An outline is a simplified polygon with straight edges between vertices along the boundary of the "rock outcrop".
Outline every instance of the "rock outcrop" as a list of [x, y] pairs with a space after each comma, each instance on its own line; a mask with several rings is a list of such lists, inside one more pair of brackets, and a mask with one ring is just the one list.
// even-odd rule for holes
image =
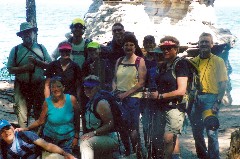
[[[93, 2], [89, 8], [88, 13], [84, 15], [87, 26], [87, 28], [85, 33], [86, 37], [90, 38], [103, 44], [111, 40], [112, 38], [111, 28], [114, 23], [121, 22], [124, 26], [126, 31], [130, 31], [134, 33], [139, 41], [139, 45], [142, 46], [142, 41], [145, 35], [154, 35], [157, 42], [165, 35], [171, 35], [177, 37], [184, 49], [181, 49], [190, 55], [191, 53], [196, 55], [198, 50], [194, 44], [198, 41], [199, 35], [203, 32], [208, 32], [212, 34], [214, 38], [215, 46], [213, 50], [215, 54], [223, 58], [227, 66], [229, 75], [231, 72], [231, 66], [228, 60], [229, 51], [233, 46], [237, 38], [231, 34], [230, 30], [216, 27], [216, 19], [214, 9], [214, 0], [123, 0], [119, 1], [111, 0], [93, 0]], [[224, 102], [225, 105], [230, 105], [232, 100], [230, 94], [231, 88], [230, 79], [229, 82]]]

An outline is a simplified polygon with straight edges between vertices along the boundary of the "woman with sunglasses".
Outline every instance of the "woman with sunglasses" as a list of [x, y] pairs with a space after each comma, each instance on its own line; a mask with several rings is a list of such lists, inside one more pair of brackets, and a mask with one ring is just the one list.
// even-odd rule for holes
[[165, 155], [164, 158], [172, 158], [176, 159], [180, 158], [180, 149], [179, 144], [177, 140], [177, 135], [181, 133], [183, 123], [185, 114], [184, 112], [185, 104], [187, 104], [183, 102], [183, 96], [185, 95], [187, 87], [187, 83], [189, 74], [189, 70], [187, 61], [183, 60], [178, 61], [175, 66], [175, 77], [173, 74], [173, 66], [174, 62], [178, 59], [177, 55], [179, 48], [179, 41], [174, 37], [170, 36], [166, 36], [160, 40], [160, 48], [163, 53], [165, 62], [161, 66], [157, 72], [158, 72], [156, 77], [157, 91], [150, 94], [150, 97], [159, 100], [159, 105], [158, 109], [155, 113], [153, 126], [154, 128], [153, 137], [152, 137], [154, 145], [158, 147], [157, 149], [156, 158], [163, 158], [163, 154]]
[[126, 130], [120, 133], [121, 139], [124, 145], [125, 149], [125, 156], [129, 156], [131, 152], [129, 138], [131, 141], [134, 152], [136, 152], [139, 159], [141, 155], [140, 147], [141, 148], [140, 142], [139, 129], [140, 104], [140, 99], [142, 96], [142, 92], [139, 91], [144, 85], [147, 71], [144, 59], [139, 57], [135, 54], [136, 48], [138, 44], [136, 37], [132, 33], [126, 34], [123, 39], [123, 48], [125, 56], [119, 58], [116, 63], [115, 69], [115, 73], [112, 86], [114, 91], [121, 92], [117, 96], [122, 102], [121, 108], [123, 115], [123, 119], [127, 121]]
[[78, 145], [80, 127], [79, 107], [76, 98], [72, 95], [64, 94], [64, 90], [65, 88], [61, 82], [62, 78], [56, 76], [50, 79], [50, 87], [51, 95], [45, 99], [39, 119], [32, 123], [29, 127], [25, 128], [19, 128], [15, 130], [20, 131], [27, 131], [32, 130], [44, 124], [43, 135], [43, 139], [49, 142], [56, 144], [67, 152], [72, 154], [72, 148]]

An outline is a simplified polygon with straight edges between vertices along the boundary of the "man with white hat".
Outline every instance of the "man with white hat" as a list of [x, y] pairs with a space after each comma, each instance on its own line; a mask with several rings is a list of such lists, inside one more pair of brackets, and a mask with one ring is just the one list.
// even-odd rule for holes
[[49, 152], [56, 153], [60, 154], [60, 155], [64, 156], [65, 159], [75, 159], [75, 157], [68, 153], [67, 153], [62, 149], [56, 145], [49, 143], [45, 141], [36, 134], [30, 131], [20, 132], [14, 131], [14, 129], [12, 125], [6, 120], [2, 119], [0, 119], [0, 150], [2, 153], [2, 157], [0, 153], [0, 158], [6, 159], [13, 158], [34, 159], [41, 155], [43, 149]]
[[28, 119], [30, 114], [31, 109], [33, 106], [34, 114], [34, 118], [37, 119], [39, 117], [42, 104], [44, 100], [43, 90], [44, 86], [44, 70], [47, 66], [51, 59], [46, 49], [43, 45], [37, 43], [33, 41], [34, 35], [38, 29], [28, 22], [23, 22], [20, 26], [20, 31], [16, 33], [24, 41], [20, 44], [12, 48], [8, 60], [7, 67], [10, 74], [15, 74], [16, 78], [15, 77], [14, 96], [16, 105], [15, 107], [15, 111], [17, 115], [20, 127], [26, 127], [28, 123]]

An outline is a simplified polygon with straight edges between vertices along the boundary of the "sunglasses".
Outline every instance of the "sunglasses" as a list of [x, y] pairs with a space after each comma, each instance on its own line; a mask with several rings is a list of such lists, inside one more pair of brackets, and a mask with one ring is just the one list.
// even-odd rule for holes
[[159, 48], [163, 51], [170, 51], [174, 48], [176, 47], [161, 47]]
[[115, 29], [111, 31], [115, 32], [113, 33], [120, 32], [124, 29]]
[[76, 24], [72, 27], [77, 28], [83, 29], [84, 28], [83, 25], [79, 24]]

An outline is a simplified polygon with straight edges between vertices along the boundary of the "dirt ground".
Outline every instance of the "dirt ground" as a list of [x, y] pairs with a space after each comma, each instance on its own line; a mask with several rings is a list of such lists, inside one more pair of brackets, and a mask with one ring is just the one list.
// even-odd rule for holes
[[[219, 114], [220, 123], [221, 125], [219, 131], [219, 141], [220, 147], [221, 159], [226, 159], [228, 148], [229, 150], [230, 143], [231, 133], [240, 128], [240, 106], [234, 105], [227, 107], [222, 107]], [[0, 119], [6, 119], [13, 123], [17, 124], [17, 120], [16, 116], [13, 111], [13, 105], [12, 100], [13, 100], [12, 96], [13, 96], [12, 90], [13, 86], [13, 82], [9, 83], [8, 82], [0, 81]], [[195, 151], [194, 142], [191, 130], [191, 126], [189, 125], [188, 125], [185, 130], [187, 130], [180, 136], [181, 150], [182, 158], [185, 159], [197, 159]], [[207, 138], [204, 139], [207, 141]]]

